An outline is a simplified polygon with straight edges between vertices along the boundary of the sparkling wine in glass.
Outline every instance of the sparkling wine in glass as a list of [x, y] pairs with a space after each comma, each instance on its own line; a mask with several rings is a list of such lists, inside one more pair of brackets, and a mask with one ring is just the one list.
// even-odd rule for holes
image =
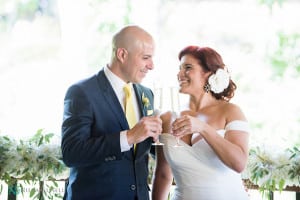
[[[175, 137], [176, 139], [176, 144], [172, 147], [183, 147], [182, 143], [181, 145], [180, 142], [180, 138], [179, 137]], [[176, 119], [177, 117], [178, 119], [178, 114], [174, 111], [172, 112], [171, 125]]]
[[[154, 145], [164, 145], [164, 143], [162, 143], [159, 141], [159, 137], [154, 143], [151, 144]], [[160, 111], [157, 109], [155, 109], [153, 115], [154, 116], [159, 116], [160, 115]]]

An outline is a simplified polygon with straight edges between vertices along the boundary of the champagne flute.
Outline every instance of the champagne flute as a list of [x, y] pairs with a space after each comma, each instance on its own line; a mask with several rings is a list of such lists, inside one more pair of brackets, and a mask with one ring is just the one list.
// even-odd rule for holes
[[[174, 110], [172, 113], [171, 120], [171, 124], [173, 124], [173, 123], [176, 119], [177, 117], [178, 119], [178, 115]], [[181, 145], [180, 142], [180, 138], [175, 136], [176, 140], [176, 144], [172, 147], [183, 147], [182, 143]]]
[[[161, 143], [159, 140], [159, 136], [158, 139], [153, 143], [151, 144], [154, 145], [159, 146], [160, 145], [164, 145], [164, 143]], [[155, 109], [153, 115], [154, 116], [156, 117], [160, 115], [160, 111], [157, 109]]]

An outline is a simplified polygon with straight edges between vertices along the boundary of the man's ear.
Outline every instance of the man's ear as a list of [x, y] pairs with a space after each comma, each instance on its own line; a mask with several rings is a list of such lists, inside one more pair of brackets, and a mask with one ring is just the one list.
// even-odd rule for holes
[[118, 48], [116, 52], [116, 56], [119, 61], [123, 63], [126, 59], [128, 54], [127, 50], [124, 48]]

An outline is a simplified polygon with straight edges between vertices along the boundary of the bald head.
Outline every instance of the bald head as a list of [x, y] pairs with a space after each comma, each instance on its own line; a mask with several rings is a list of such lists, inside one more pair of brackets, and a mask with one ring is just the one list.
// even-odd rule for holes
[[150, 44], [148, 43], [153, 44], [154, 42], [152, 36], [147, 32], [139, 26], [131, 25], [123, 28], [118, 32], [115, 34], [112, 40], [112, 59], [114, 59], [116, 55], [116, 50], [119, 48], [123, 48], [130, 52], [131, 52], [138, 48], [143, 48], [143, 45]]
[[141, 82], [148, 72], [150, 70], [154, 69], [153, 57], [154, 53], [155, 47], [154, 41], [151, 35], [143, 29], [137, 26], [126, 26], [114, 35], [112, 42], [112, 52], [111, 61], [108, 65], [109, 68], [113, 73], [126, 82], [139, 83]]

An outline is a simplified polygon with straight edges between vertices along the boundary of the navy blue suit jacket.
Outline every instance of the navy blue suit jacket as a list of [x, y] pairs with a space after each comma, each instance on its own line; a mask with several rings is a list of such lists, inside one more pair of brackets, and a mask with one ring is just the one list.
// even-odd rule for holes
[[[105, 75], [102, 69], [98, 74], [72, 85], [66, 92], [64, 103], [64, 111], [62, 129], [62, 141], [61, 146], [64, 163], [70, 168], [70, 174], [65, 199], [71, 200], [118, 200], [122, 199], [129, 200], [133, 200], [137, 198], [140, 200], [149, 200], [149, 187], [147, 183], [148, 171], [148, 158], [153, 138], [149, 138], [137, 145], [135, 156], [132, 149], [125, 152], [121, 152], [120, 145], [120, 131], [128, 130], [129, 128], [124, 112], [112, 87]], [[148, 111], [153, 109], [153, 94], [151, 90], [139, 84], [133, 84], [141, 114], [141, 116], [146, 116]], [[143, 105], [142, 98], [143, 93], [149, 100], [151, 105]]]

